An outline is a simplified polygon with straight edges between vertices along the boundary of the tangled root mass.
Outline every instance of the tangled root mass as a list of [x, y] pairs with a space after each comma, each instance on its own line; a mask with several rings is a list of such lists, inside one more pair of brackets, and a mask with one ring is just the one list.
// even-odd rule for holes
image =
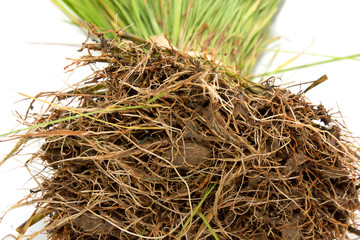
[[50, 239], [216, 239], [251, 239], [338, 239], [343, 237], [355, 218], [354, 212], [358, 205], [358, 166], [356, 154], [342, 136], [341, 125], [334, 120], [322, 106], [310, 104], [302, 94], [294, 94], [287, 90], [268, 84], [258, 85], [245, 80], [221, 66], [203, 59], [194, 58], [183, 52], [119, 38], [123, 32], [118, 32], [116, 40], [107, 40], [101, 32], [92, 27], [92, 33], [100, 39], [98, 43], [84, 42], [83, 47], [89, 53], [73, 63], [76, 67], [100, 62], [108, 64], [104, 69], [94, 70], [94, 74], [69, 91], [52, 93], [55, 99], [48, 111], [35, 121], [40, 122], [58, 121], [36, 130], [36, 136], [43, 134], [45, 141], [38, 155], [52, 172], [51, 176], [41, 180], [40, 193], [30, 195], [34, 202], [40, 203], [38, 212], [49, 217], [47, 229]]

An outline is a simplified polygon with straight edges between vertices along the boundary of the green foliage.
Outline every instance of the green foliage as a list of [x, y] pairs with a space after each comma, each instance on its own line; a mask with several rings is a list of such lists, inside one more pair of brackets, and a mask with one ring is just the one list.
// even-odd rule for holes
[[[262, 77], [276, 74], [281, 73], [297, 70], [323, 64], [344, 60], [351, 60], [360, 61], [359, 56], [360, 58], [360, 54], [354, 54], [346, 56], [340, 57], [326, 55], [314, 54], [304, 53], [300, 53], [303, 55], [321, 56], [323, 57], [330, 58], [325, 60], [321, 61], [314, 62], [307, 64], [300, 65], [292, 67], [284, 68], [278, 68], [277, 70], [260, 74], [251, 77], [251, 78]], [[288, 52], [292, 53], [289, 51], [282, 51], [284, 52]], [[270, 51], [272, 50], [267, 50]]]
[[272, 18], [276, 12], [279, 0], [228, 0], [224, 1], [210, 0], [160, 0], [154, 1], [136, 0], [52, 0], [60, 9], [67, 14], [73, 23], [86, 29], [86, 21], [103, 28], [112, 30], [121, 29], [145, 39], [156, 36], [162, 35], [166, 36], [172, 45], [182, 50], [193, 51], [219, 59], [225, 64], [237, 70], [242, 76], [248, 76], [261, 50], [272, 40], [267, 38], [268, 27]]

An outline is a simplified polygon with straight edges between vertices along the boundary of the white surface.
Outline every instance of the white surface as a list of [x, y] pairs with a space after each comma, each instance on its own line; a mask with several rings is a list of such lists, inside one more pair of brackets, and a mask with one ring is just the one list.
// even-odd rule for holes
[[[272, 33], [273, 36], [280, 36], [280, 41], [270, 45], [273, 47], [279, 47], [283, 50], [314, 53], [339, 57], [356, 54], [360, 54], [360, 17], [359, 13], [360, 5], [360, 1], [354, 0], [339, 1], [331, 0], [305, 0], [299, 1], [287, 0], [276, 19], [273, 26]], [[328, 80], [317, 87], [309, 91], [306, 95], [313, 103], [318, 103], [322, 102], [328, 109], [334, 108], [334, 113], [339, 107], [348, 127], [356, 136], [360, 136], [360, 128], [358, 124], [358, 120], [360, 116], [358, 104], [360, 97], [359, 91], [360, 83], [360, 57], [358, 57], [359, 61], [349, 60], [344, 60], [279, 74], [284, 83], [294, 81], [298, 83], [312, 81], [317, 79], [326, 73]], [[326, 60], [326, 58], [302, 55], [300, 57], [285, 68]], [[271, 65], [270, 71], [281, 65], [296, 54], [291, 54], [279, 53], [275, 60]], [[260, 63], [256, 72], [266, 72], [269, 60], [274, 53], [270, 52]], [[292, 88], [293, 92], [298, 92], [300, 88]], [[300, 89], [305, 90], [307, 86], [304, 86]]]
[[[64, 22], [65, 17], [50, 1], [42, 0], [35, 1], [19, 0], [3, 3], [0, 9], [1, 37], [1, 69], [2, 94], [0, 94], [0, 104], [2, 112], [0, 120], [0, 134], [7, 132], [18, 124], [13, 114], [16, 109], [23, 113], [24, 104], [13, 104], [23, 98], [16, 92], [21, 92], [33, 96], [42, 91], [57, 90], [65, 87], [68, 75], [63, 74], [63, 67], [70, 63], [65, 57], [78, 57], [77, 48], [57, 45], [43, 45], [25, 44], [31, 42], [71, 43], [80, 45], [85, 39], [84, 35], [74, 27]], [[310, 46], [307, 52], [338, 56], [360, 53], [360, 35], [359, 30], [360, 16], [358, 12], [360, 8], [360, 1], [354, 0], [337, 1], [333, 0], [305, 0], [299, 1], [287, 0], [277, 18], [273, 28], [273, 35], [278, 35], [282, 37], [278, 44], [282, 50], [302, 51]], [[346, 121], [348, 128], [360, 137], [360, 129], [358, 125], [359, 111], [360, 62], [347, 60], [281, 74], [282, 82], [304, 82], [315, 80], [324, 74], [330, 77], [328, 81], [308, 92], [307, 96], [314, 103], [322, 102], [327, 108], [334, 108], [335, 112], [338, 104]], [[21, 167], [27, 156], [10, 160], [0, 168], [0, 214], [27, 194], [28, 190], [24, 189], [35, 184], [27, 183], [30, 178], [25, 168]], [[12, 211], [3, 220], [0, 225], [0, 239], [9, 234], [16, 234], [15, 230], [33, 211], [29, 208]], [[315, 57], [302, 56], [287, 67], [315, 62], [323, 59]], [[288, 54], [280, 54], [270, 69], [278, 66], [294, 55]], [[2, 158], [8, 152], [14, 143], [0, 143], [0, 152]], [[269, 63], [265, 56], [258, 69], [262, 72]], [[292, 89], [297, 92], [299, 88]]]

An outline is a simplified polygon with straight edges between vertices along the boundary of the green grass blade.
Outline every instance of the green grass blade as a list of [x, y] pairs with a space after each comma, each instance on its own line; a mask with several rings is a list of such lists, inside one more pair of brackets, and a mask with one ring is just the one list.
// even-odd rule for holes
[[145, 105], [151, 104], [153, 102], [163, 96], [169, 92], [167, 91], [163, 91], [165, 92], [162, 92], [159, 94], [155, 96], [146, 102]]
[[[293, 51], [277, 49], [266, 49], [266, 48], [262, 50], [265, 51], [280, 53], [297, 54], [312, 56], [316, 56], [320, 57], [336, 59], [337, 58], [342, 58], [340, 57], [329, 55], [320, 54], [316, 53], [304, 52]], [[358, 61], [360, 61], [360, 58], [356, 58], [358, 57], [356, 56], [348, 59]]]
[[198, 211], [201, 206], [208, 196], [212, 191], [215, 188], [216, 184], [215, 182], [205, 193], [203, 197], [199, 203], [194, 209], [190, 216], [187, 220], [183, 226], [183, 227], [179, 235], [181, 239], [181, 237], [182, 235], [185, 230], [190, 223], [190, 222], [193, 217]]
[[30, 139], [27, 139], [23, 138], [19, 140], [12, 149], [0, 162], [0, 166], [7, 160], [13, 156], [20, 148], [22, 146], [27, 143], [26, 142]]
[[[86, 117], [99, 113], [103, 113], [117, 111], [121, 111], [131, 109], [148, 108], [155, 107], [159, 107], [159, 105], [148, 105], [148, 102], [146, 105], [142, 105], [125, 107], [107, 109], [85, 113], [79, 114], [72, 116], [55, 120], [43, 123], [33, 125], [29, 127], [15, 130], [6, 133], [0, 134], [0, 137], [4, 137], [26, 131], [38, 128], [44, 127], [64, 121], [76, 119], [82, 117]], [[147, 102], [151, 101], [150, 103], [162, 96], [159, 96], [159, 97], [153, 100], [151, 99]], [[156, 95], [154, 98], [157, 97]]]
[[306, 68], [315, 66], [328, 63], [344, 60], [352, 60], [358, 57], [360, 57], [360, 54], [352, 54], [354, 55], [350, 55], [342, 57], [334, 57], [334, 58], [322, 61], [320, 61], [308, 64], [301, 65], [284, 69], [280, 69], [276, 71], [273, 71], [253, 76], [251, 78], [262, 77], [275, 74], [287, 72], [296, 70]]
[[216, 240], [220, 240], [219, 239], [214, 231], [205, 217], [201, 212], [197, 213], [199, 214], [206, 226], [209, 230], [213, 236]]

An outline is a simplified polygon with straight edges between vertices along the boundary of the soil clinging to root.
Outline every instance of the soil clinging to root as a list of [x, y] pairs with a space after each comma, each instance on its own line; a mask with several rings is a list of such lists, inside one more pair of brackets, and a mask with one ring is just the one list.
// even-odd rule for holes
[[70, 65], [75, 69], [80, 66], [101, 63], [107, 64], [68, 91], [38, 94], [40, 99], [53, 97], [48, 110], [41, 114], [32, 113], [36, 123], [54, 122], [31, 132], [30, 138], [44, 138], [44, 143], [36, 156], [51, 172], [50, 176], [35, 175], [40, 183], [38, 191], [33, 191], [26, 201], [38, 204], [37, 215], [48, 216], [46, 229], [50, 239], [217, 239], [341, 239], [354, 223], [355, 211], [358, 206], [358, 157], [345, 137], [343, 127], [320, 105], [311, 104], [301, 93], [295, 94], [286, 89], [273, 86], [270, 82], [260, 85], [249, 82], [217, 63], [176, 50], [141, 41], [121, 31], [112, 33], [118, 35], [115, 40], [106, 39], [99, 29], [92, 27], [90, 33], [98, 39], [94, 44], [87, 40], [81, 48], [88, 53]]

